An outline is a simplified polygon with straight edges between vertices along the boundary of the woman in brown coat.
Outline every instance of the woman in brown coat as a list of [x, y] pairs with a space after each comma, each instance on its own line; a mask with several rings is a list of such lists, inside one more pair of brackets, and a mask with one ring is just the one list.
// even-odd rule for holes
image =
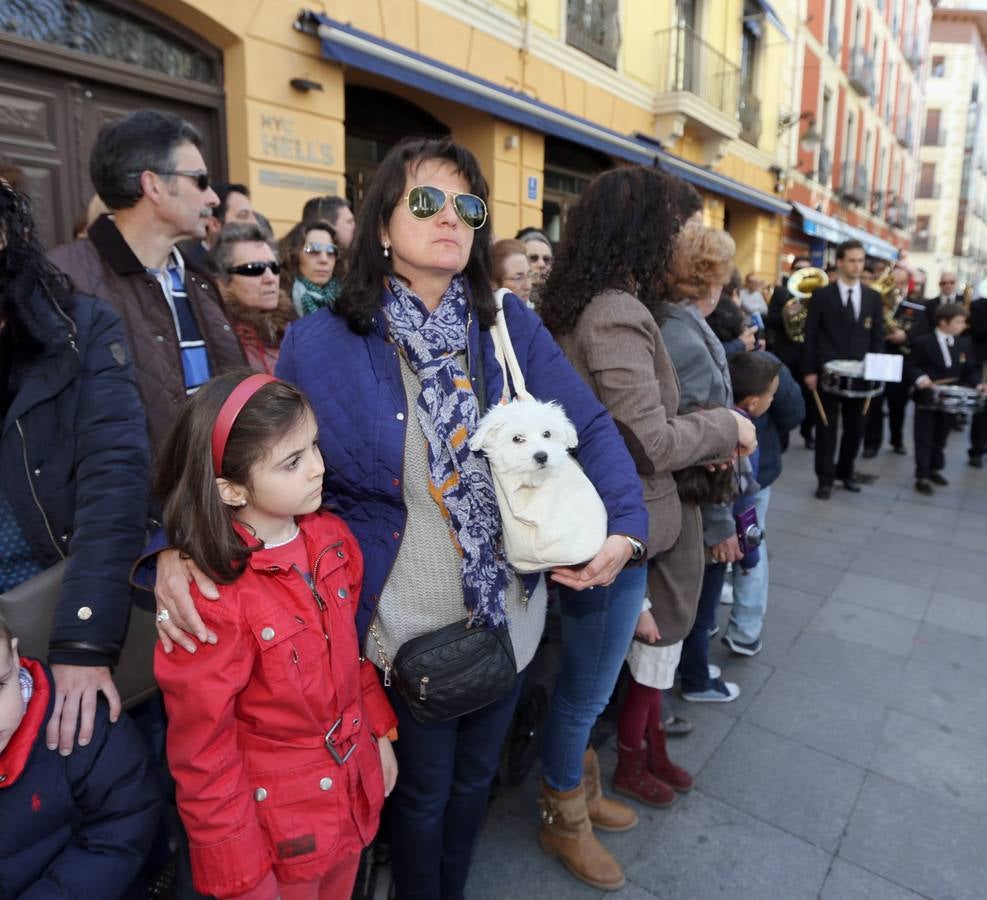
[[[674, 179], [648, 167], [626, 167], [602, 173], [588, 187], [570, 218], [554, 267], [542, 294], [541, 314], [574, 367], [613, 416], [636, 463], [650, 517], [647, 587], [655, 629], [648, 629], [654, 646], [675, 647], [690, 630], [695, 613], [704, 566], [701, 521], [696, 505], [680, 501], [672, 473], [694, 465], [728, 460], [736, 449], [749, 453], [757, 442], [752, 424], [727, 408], [678, 416], [679, 385], [658, 326], [664, 314], [660, 284], [679, 222], [669, 202]], [[543, 819], [542, 840], [583, 881], [599, 883], [599, 872], [618, 865], [591, 833], [585, 819], [604, 829], [618, 830], [634, 823], [634, 812], [621, 813], [620, 805], [593, 795], [594, 760], [587, 759], [587, 806], [584, 813]], [[658, 799], [669, 789], [654, 778], [653, 769], [683, 786], [688, 775], [667, 762], [660, 711], [660, 693], [645, 685], [647, 705], [636, 718], [649, 743], [620, 741], [622, 783], [635, 787], [634, 796]], [[550, 782], [557, 763], [547, 753], [543, 761], [546, 782]], [[627, 633], [630, 638], [646, 597], [640, 597]], [[547, 732], [560, 704], [554, 702]]]

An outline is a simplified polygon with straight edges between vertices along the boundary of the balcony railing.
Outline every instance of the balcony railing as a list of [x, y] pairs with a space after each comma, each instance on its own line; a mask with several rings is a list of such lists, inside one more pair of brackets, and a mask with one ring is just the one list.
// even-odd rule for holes
[[831, 57], [838, 60], [841, 50], [841, 43], [839, 30], [835, 20], [835, 18], [831, 18], [828, 28], [827, 37], [827, 48]]
[[941, 194], [941, 186], [939, 182], [932, 183], [920, 181], [917, 187], [916, 196], [919, 199], [938, 199]]
[[935, 237], [927, 233], [918, 233], [913, 236], [911, 246], [911, 250], [918, 252], [934, 252], [935, 248]]
[[870, 193], [870, 178], [866, 165], [862, 163], [858, 163], [855, 168], [854, 179], [854, 193], [858, 198], [862, 198], [858, 202], [865, 205]]
[[868, 59], [863, 47], [855, 47], [852, 51], [850, 63], [849, 78], [851, 84], [858, 93], [865, 96], [873, 96], [875, 92], [875, 86], [872, 61]]
[[887, 220], [889, 225], [894, 228], [902, 230], [907, 230], [911, 225], [912, 220], [910, 207], [900, 202], [895, 202], [890, 205], [888, 209]]
[[902, 114], [897, 115], [897, 122], [895, 128], [895, 135], [898, 142], [903, 148], [908, 148], [911, 143], [911, 127], [909, 122]]
[[922, 146], [945, 146], [945, 134], [939, 127], [933, 128], [926, 127], [923, 132]]
[[760, 109], [760, 99], [751, 91], [741, 87], [739, 92], [738, 109], [738, 114], [741, 127], [740, 134], [741, 139], [755, 146], [759, 144], [762, 128]]
[[680, 26], [659, 32], [657, 38], [656, 58], [663, 61], [659, 68], [658, 89], [659, 93], [674, 92], [690, 92], [733, 119], [737, 114], [738, 108], [739, 68], [720, 52], [700, 38], [688, 27]]
[[832, 170], [832, 162], [830, 152], [826, 146], [821, 146], [819, 153], [819, 160], [817, 174], [817, 181], [823, 185], [828, 185]]
[[852, 203], [856, 205], [866, 205], [869, 193], [867, 173], [865, 168], [861, 163], [854, 167], [848, 160], [843, 163], [839, 188], [840, 193], [845, 202]]

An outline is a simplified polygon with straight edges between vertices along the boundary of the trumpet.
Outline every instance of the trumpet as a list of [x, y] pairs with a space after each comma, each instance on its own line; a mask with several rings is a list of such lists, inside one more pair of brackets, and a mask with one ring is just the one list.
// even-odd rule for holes
[[791, 296], [782, 309], [782, 319], [785, 332], [789, 339], [796, 343], [803, 343], [805, 338], [805, 326], [808, 313], [809, 301], [814, 291], [829, 285], [829, 278], [825, 270], [815, 267], [806, 267], [795, 272], [789, 277], [786, 286]]

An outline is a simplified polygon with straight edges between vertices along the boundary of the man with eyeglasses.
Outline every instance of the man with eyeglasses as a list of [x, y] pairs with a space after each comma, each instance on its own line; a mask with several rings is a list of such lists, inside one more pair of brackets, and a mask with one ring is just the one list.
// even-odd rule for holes
[[537, 292], [545, 282], [551, 269], [554, 258], [551, 242], [544, 234], [536, 230], [524, 229], [519, 234], [518, 238], [525, 246], [526, 253], [531, 269], [533, 292]]
[[925, 303], [929, 330], [935, 330], [935, 313], [939, 306], [948, 303], [962, 302], [962, 298], [957, 295], [957, 276], [955, 272], [945, 270], [941, 275], [939, 281], [940, 294]]
[[111, 211], [95, 220], [86, 239], [58, 247], [50, 254], [54, 263], [72, 278], [77, 290], [106, 300], [121, 315], [137, 373], [138, 386], [146, 413], [152, 453], [161, 445], [184, 399], [211, 377], [245, 363], [241, 348], [226, 317], [217, 287], [194, 261], [186, 259], [176, 245], [185, 239], [202, 241], [220, 200], [211, 187], [201, 151], [201, 138], [195, 127], [177, 115], [146, 109], [114, 120], [101, 127], [90, 157], [90, 175], [95, 190]]

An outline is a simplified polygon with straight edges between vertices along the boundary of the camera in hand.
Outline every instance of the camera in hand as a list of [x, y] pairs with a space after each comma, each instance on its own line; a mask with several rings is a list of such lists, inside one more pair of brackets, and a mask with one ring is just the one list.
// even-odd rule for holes
[[755, 506], [749, 506], [734, 516], [737, 535], [740, 549], [744, 556], [741, 562], [742, 569], [750, 569], [757, 565], [760, 555], [758, 549], [764, 539], [764, 533], [758, 522]]

